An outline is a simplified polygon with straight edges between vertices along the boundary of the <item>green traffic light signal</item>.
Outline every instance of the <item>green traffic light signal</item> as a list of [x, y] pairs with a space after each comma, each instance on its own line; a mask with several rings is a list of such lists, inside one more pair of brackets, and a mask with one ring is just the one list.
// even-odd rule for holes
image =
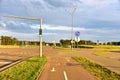
[[42, 29], [39, 29], [39, 35], [42, 35]]

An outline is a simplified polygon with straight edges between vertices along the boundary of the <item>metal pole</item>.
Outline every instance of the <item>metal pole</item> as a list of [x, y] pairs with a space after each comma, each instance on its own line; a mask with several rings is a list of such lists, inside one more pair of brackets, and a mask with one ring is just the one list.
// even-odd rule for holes
[[71, 48], [73, 51], [73, 36], [74, 38], [73, 27], [74, 27], [73, 24], [73, 17], [76, 9], [75, 7], [71, 15], [72, 17], [72, 26], [71, 39], [72, 39]]
[[77, 49], [78, 47], [78, 36], [77, 38]]
[[[39, 52], [40, 57], [42, 57], [42, 34], [40, 34], [39, 37], [40, 37], [40, 41]], [[42, 30], [42, 17], [40, 20], [40, 30]]]
[[73, 12], [72, 14], [72, 26], [71, 37], [71, 49], [73, 49]]

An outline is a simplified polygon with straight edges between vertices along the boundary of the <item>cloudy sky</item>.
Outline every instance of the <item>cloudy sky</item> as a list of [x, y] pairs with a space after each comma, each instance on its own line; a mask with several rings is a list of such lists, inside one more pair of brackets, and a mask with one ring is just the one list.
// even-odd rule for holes
[[76, 8], [76, 10], [74, 13], [74, 23], [73, 21], [74, 27], [74, 32], [79, 31], [80, 31], [80, 38], [83, 40], [90, 40], [95, 41], [100, 40], [101, 42], [110, 41], [120, 41], [120, 0], [0, 0], [0, 35], [12, 36], [17, 38], [21, 40], [38, 40], [39, 35], [38, 33], [39, 25], [39, 21], [25, 20], [9, 18], [2, 17], [1, 15], [23, 16], [28, 17], [41, 18], [43, 19], [43, 23], [42, 27], [43, 31], [43, 40], [46, 41], [57, 41], [57, 42], [61, 39], [71, 39], [72, 19], [71, 13], [73, 12], [74, 8]]

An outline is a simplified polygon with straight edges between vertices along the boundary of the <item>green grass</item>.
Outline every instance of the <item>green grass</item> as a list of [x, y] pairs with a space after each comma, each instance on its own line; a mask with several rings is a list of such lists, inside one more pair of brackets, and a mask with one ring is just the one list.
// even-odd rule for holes
[[95, 52], [94, 55], [99, 56], [103, 56], [109, 54], [109, 51], [98, 51], [100, 52]]
[[41, 71], [47, 60], [47, 58], [45, 57], [40, 58], [42, 57], [31, 57], [33, 58], [29, 58], [29, 59], [18, 64], [13, 67], [10, 68], [0, 73], [0, 80], [36, 80], [37, 76], [38, 76], [40, 71]]
[[91, 61], [86, 58], [79, 56], [74, 56], [76, 57], [71, 57], [80, 63], [83, 67], [92, 73], [92, 74], [96, 76], [101, 80], [120, 80], [120, 75], [107, 69], [108, 68], [105, 68], [102, 66]]
[[119, 45], [114, 46], [116, 45], [78, 45], [81, 46], [84, 48], [88, 48], [99, 49], [120, 49], [120, 45], [118, 46]]

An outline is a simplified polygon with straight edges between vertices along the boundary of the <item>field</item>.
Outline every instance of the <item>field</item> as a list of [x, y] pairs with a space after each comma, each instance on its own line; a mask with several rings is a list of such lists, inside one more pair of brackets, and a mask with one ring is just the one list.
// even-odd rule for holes
[[120, 46], [115, 45], [117, 46], [113, 45], [79, 45], [79, 47], [84, 48], [88, 48], [99, 49], [103, 49], [116, 50], [114, 49], [120, 50]]

